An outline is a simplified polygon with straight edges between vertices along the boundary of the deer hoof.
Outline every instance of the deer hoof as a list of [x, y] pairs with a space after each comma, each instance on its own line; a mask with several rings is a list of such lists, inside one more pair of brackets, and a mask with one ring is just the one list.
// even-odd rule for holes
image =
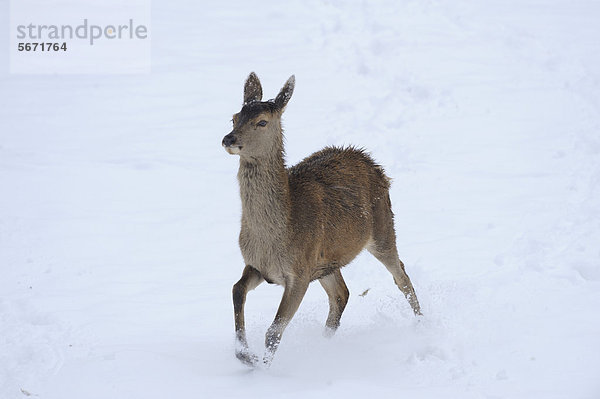
[[236, 357], [244, 364], [250, 367], [255, 367], [257, 364], [259, 360], [258, 356], [255, 355], [246, 350], [239, 350], [237, 351], [236, 352]]
[[263, 367], [266, 369], [270, 368], [271, 365], [276, 351], [268, 349], [265, 352], [263, 359]]

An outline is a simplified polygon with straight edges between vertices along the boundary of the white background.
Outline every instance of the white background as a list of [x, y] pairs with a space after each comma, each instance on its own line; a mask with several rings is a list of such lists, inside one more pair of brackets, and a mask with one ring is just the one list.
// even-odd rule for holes
[[[309, 1], [205, 4], [196, 1], [176, 0], [152, 4], [152, 74], [128, 76], [92, 75], [28, 76], [8, 74], [8, 51], [1, 52], [0, 163], [0, 398], [23, 398], [27, 393], [43, 399], [264, 397], [557, 398], [600, 398], [600, 245], [600, 86], [599, 3], [583, 1], [385, 1], [374, 4]], [[320, 335], [327, 313], [326, 295], [318, 284], [312, 285], [269, 370], [250, 371], [234, 358], [231, 288], [244, 268], [237, 244], [240, 208], [236, 176], [238, 161], [219, 145], [241, 103], [243, 82], [251, 70], [261, 77], [266, 98], [274, 97], [289, 75], [296, 74], [296, 90], [284, 116], [288, 164], [293, 164], [327, 144], [365, 146], [394, 179], [391, 192], [400, 252], [423, 306], [424, 319], [417, 321], [384, 267], [366, 253], [343, 270], [352, 295], [337, 335], [331, 340]], [[265, 332], [275, 312], [282, 289], [264, 284], [250, 294], [246, 308], [251, 348], [260, 354]]]

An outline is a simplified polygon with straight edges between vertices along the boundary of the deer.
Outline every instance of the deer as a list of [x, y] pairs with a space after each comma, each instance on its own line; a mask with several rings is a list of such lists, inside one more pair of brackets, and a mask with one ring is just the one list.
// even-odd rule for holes
[[298, 309], [310, 283], [317, 279], [328, 296], [329, 311], [325, 325], [327, 335], [332, 335], [340, 325], [340, 320], [350, 295], [340, 269], [348, 264], [365, 248], [385, 266], [417, 316], [422, 312], [411, 281], [397, 252], [394, 220], [389, 193], [391, 180], [365, 150], [354, 147], [326, 147], [291, 167], [286, 166], [281, 118], [295, 88], [295, 75], [291, 76], [274, 99], [262, 101], [262, 86], [256, 74], [252, 71], [245, 82], [242, 109], [232, 117], [233, 130], [222, 139], [222, 145], [228, 153], [239, 156], [238, 178], [242, 209], [239, 245], [245, 264], [241, 277], [232, 288], [235, 329], [235, 354], [240, 361], [249, 366], [257, 366], [260, 358], [249, 350], [245, 328], [244, 308], [248, 291], [253, 290], [263, 282], [281, 285], [284, 289], [281, 301], [273, 321], [266, 333], [263, 363], [268, 368], [280, 344], [283, 333]]

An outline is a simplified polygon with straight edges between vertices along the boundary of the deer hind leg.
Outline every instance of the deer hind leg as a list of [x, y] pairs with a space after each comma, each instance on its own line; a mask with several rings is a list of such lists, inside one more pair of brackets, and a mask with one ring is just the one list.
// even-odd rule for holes
[[264, 359], [264, 364], [268, 367], [272, 361], [274, 355], [280, 343], [283, 332], [289, 323], [299, 307], [309, 285], [309, 281], [299, 278], [289, 278], [286, 282], [282, 299], [275, 318], [268, 330], [266, 334], [265, 341], [266, 351]]
[[241, 279], [234, 285], [232, 290], [234, 310], [234, 314], [236, 337], [236, 356], [239, 360], [248, 365], [255, 365], [259, 358], [249, 352], [246, 336], [245, 325], [244, 308], [247, 292], [254, 289], [264, 280], [259, 271], [248, 265], [244, 268]]
[[415, 315], [422, 315], [419, 303], [412, 284], [409, 277], [405, 271], [404, 264], [400, 260], [396, 252], [390, 253], [380, 253], [375, 250], [369, 249], [369, 250], [377, 259], [383, 263], [394, 278], [394, 282], [403, 293], [412, 308]]
[[396, 238], [389, 196], [387, 196], [376, 203], [374, 214], [374, 223], [372, 239], [373, 241], [367, 248], [369, 252], [375, 256], [379, 261], [383, 263], [388, 270], [394, 277], [394, 282], [403, 293], [411, 306], [415, 315], [421, 315], [420, 306], [413, 286], [408, 275], [405, 271], [404, 264], [399, 258], [396, 246]]
[[340, 270], [336, 269], [333, 273], [319, 279], [320, 283], [328, 295], [329, 303], [329, 313], [326, 323], [327, 335], [333, 335], [340, 324], [340, 319], [348, 301], [349, 295], [349, 291], [343, 278]]

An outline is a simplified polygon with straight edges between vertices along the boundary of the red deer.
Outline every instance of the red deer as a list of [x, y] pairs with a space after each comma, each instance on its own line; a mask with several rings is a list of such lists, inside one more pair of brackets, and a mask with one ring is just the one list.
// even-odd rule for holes
[[349, 263], [365, 248], [385, 265], [394, 278], [395, 283], [404, 294], [416, 315], [421, 315], [420, 306], [411, 282], [397, 253], [393, 216], [389, 194], [390, 180], [379, 165], [363, 150], [350, 147], [346, 148], [328, 147], [311, 155], [293, 167], [285, 167], [283, 137], [281, 121], [282, 114], [294, 91], [295, 77], [291, 76], [274, 100], [262, 101], [262, 86], [256, 74], [251, 73], [245, 82], [243, 105], [240, 111], [233, 116], [233, 130], [223, 138], [222, 145], [228, 153], [240, 156], [238, 176], [242, 206], [241, 228], [239, 245], [246, 265], [241, 278], [232, 288], [236, 338], [236, 357], [248, 365], [257, 365], [259, 358], [249, 351], [245, 331], [244, 308], [247, 293], [264, 281], [284, 286], [284, 293], [274, 320], [266, 334], [264, 362], [268, 367], [279, 345], [283, 332], [299, 307], [310, 282], [318, 279], [329, 297], [329, 312], [325, 327], [332, 333], [339, 327], [341, 315], [350, 296], [340, 270]]

